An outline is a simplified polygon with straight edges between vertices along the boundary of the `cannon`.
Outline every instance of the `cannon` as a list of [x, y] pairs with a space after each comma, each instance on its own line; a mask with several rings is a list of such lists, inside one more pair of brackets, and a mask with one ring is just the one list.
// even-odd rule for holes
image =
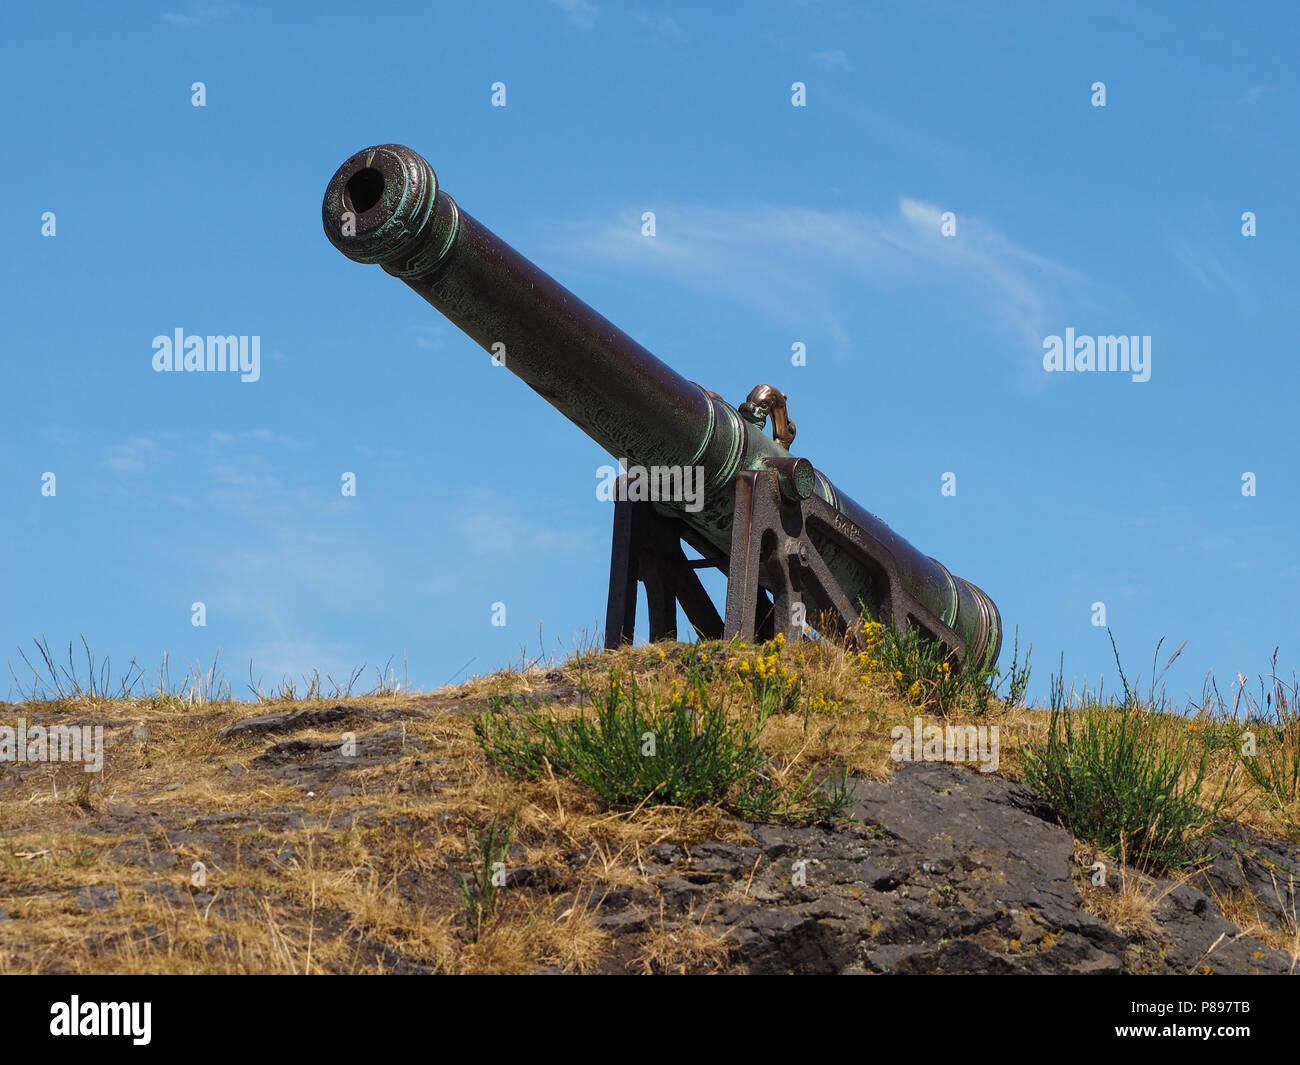
[[[900, 630], [910, 625], [942, 645], [948, 657], [993, 669], [1001, 646], [1001, 621], [988, 595], [921, 552], [836, 488], [807, 458], [790, 455], [795, 433], [785, 394], [770, 385], [757, 386], [739, 407], [680, 375], [474, 219], [445, 191], [426, 159], [403, 145], [387, 144], [367, 148], [348, 159], [329, 181], [322, 206], [323, 228], [333, 246], [354, 262], [377, 265], [405, 283], [614, 457], [626, 471], [616, 480], [605, 646], [616, 647], [633, 639], [638, 585], [646, 591], [651, 641], [676, 637], [678, 604], [701, 638], [768, 639], [778, 632], [798, 639], [809, 625], [822, 632], [859, 633], [865, 616]], [[717, 568], [727, 577], [725, 611], [720, 615], [698, 576], [703, 568]]]

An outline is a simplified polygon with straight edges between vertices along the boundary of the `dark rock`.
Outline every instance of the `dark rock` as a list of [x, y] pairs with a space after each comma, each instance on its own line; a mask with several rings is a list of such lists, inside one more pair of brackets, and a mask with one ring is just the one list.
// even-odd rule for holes
[[175, 855], [168, 844], [161, 840], [154, 842], [141, 838], [122, 843], [108, 852], [106, 857], [115, 864], [138, 866], [157, 871], [175, 868], [178, 863]]
[[1258, 941], [1243, 937], [1237, 927], [1228, 922], [1204, 893], [1188, 884], [1167, 891], [1153, 915], [1165, 943], [1164, 960], [1176, 971], [1208, 975], [1214, 973], [1267, 972], [1282, 973], [1289, 971], [1291, 962], [1280, 952], [1262, 949]]
[[528, 865], [522, 865], [513, 867], [507, 866], [505, 873], [505, 886], [513, 888], [527, 885], [535, 879], [536, 873], [535, 867]]
[[739, 862], [718, 856], [702, 858], [692, 862], [690, 871], [684, 875], [696, 882], [702, 882], [696, 878], [718, 879], [734, 877], [747, 871]]
[[226, 813], [201, 817], [196, 820], [196, 824], [202, 827], [217, 827], [239, 823], [246, 820], [246, 816], [238, 813]]
[[614, 914], [602, 914], [592, 918], [591, 922], [594, 927], [606, 931], [625, 934], [643, 932], [648, 930], [649, 926], [645, 916], [630, 908]]
[[752, 831], [754, 838], [769, 858], [775, 859], [788, 854], [792, 854], [797, 850], [797, 846], [788, 836], [788, 830], [779, 826], [763, 825], [756, 825]]
[[109, 909], [119, 901], [119, 894], [116, 888], [111, 885], [93, 885], [76, 890], [73, 897], [75, 904], [84, 909]]
[[139, 885], [140, 889], [148, 893], [162, 898], [172, 905], [179, 905], [182, 901], [182, 892], [173, 882], [164, 880], [146, 882]]
[[262, 754], [253, 759], [253, 764], [264, 767], [281, 765], [292, 760], [322, 752], [339, 750], [342, 741], [329, 741], [306, 739], [297, 739], [274, 744]]
[[617, 936], [701, 919], [727, 938], [730, 971], [756, 973], [960, 973], [1283, 972], [1290, 960], [1234, 929], [1202, 892], [1186, 887], [1168, 891], [1156, 913], [1159, 942], [1132, 942], [1082, 907], [1070, 834], [1041, 816], [1042, 808], [1025, 789], [1004, 779], [948, 765], [909, 765], [885, 781], [855, 781], [853, 823], [831, 826], [750, 825], [754, 848], [713, 841], [693, 846], [688, 857], [668, 843], [647, 850], [672, 870], [649, 881], [649, 899], [625, 888], [602, 897], [593, 924]]
[[308, 708], [290, 712], [284, 712], [245, 719], [223, 729], [217, 734], [222, 737], [238, 737], [280, 733], [338, 723], [355, 718], [372, 716], [364, 707], [337, 704], [326, 708]]
[[649, 848], [648, 853], [661, 862], [671, 866], [685, 857], [685, 853], [680, 846], [668, 843], [661, 843]]
[[235, 937], [225, 933], [217, 933], [208, 937], [206, 945], [210, 951], [237, 954], [239, 950], [239, 942]]
[[1244, 826], [1226, 823], [1216, 826], [1215, 835], [1206, 851], [1207, 867], [1197, 874], [1192, 883], [1211, 895], [1225, 898], [1246, 893], [1256, 900], [1262, 917], [1275, 925], [1286, 927], [1294, 922], [1298, 902], [1297, 893], [1300, 882], [1300, 843], [1267, 840]]

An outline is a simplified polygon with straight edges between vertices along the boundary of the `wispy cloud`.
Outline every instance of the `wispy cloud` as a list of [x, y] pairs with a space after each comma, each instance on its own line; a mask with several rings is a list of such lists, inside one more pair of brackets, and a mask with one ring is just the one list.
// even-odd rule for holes
[[[340, 496], [336, 481], [307, 480], [294, 472], [302, 461], [292, 453], [303, 450], [302, 442], [267, 427], [213, 432], [195, 440], [172, 433], [136, 435], [108, 448], [107, 467], [126, 476], [155, 473], [165, 463], [171, 463], [170, 477], [151, 477], [146, 488], [127, 486], [142, 507], [156, 507], [160, 494], [170, 496], [169, 505], [184, 506], [196, 517], [182, 539], [168, 540], [161, 559], [167, 569], [194, 583], [193, 597], [224, 613], [246, 618], [269, 639], [293, 642], [310, 623], [311, 613], [303, 604], [358, 602], [371, 593], [380, 573], [365, 527], [339, 516], [350, 504]], [[111, 490], [120, 497], [124, 488], [115, 484]]]
[[947, 287], [957, 295], [965, 294], [1039, 355], [1043, 336], [1058, 330], [1063, 307], [1077, 307], [1091, 285], [1088, 278], [1074, 269], [1019, 246], [990, 223], [962, 215], [957, 237], [941, 236], [941, 208], [903, 196], [894, 211], [883, 215], [767, 204], [747, 209], [665, 204], [657, 209], [658, 235], [652, 239], [641, 237], [635, 211], [622, 221], [594, 221], [576, 225], [559, 242], [575, 259], [616, 264], [655, 272], [695, 289], [751, 305], [765, 317], [797, 325], [815, 317], [837, 339], [838, 355], [845, 356], [852, 342], [848, 322], [857, 310], [860, 280], [876, 286]]
[[594, 27], [599, 8], [588, 0], [551, 0], [554, 4], [564, 12], [575, 26], [581, 29], [590, 29]]
[[[552, 557], [584, 557], [600, 547], [596, 540], [603, 542], [604, 529], [599, 537], [590, 526], [562, 529], [544, 526], [534, 518], [521, 514], [506, 496], [484, 489], [475, 489], [462, 505], [456, 510], [452, 519], [455, 540], [473, 553], [507, 557], [517, 552], [522, 544], [527, 544], [529, 551]], [[594, 497], [597, 482], [594, 469], [590, 488]]]
[[832, 50], [813, 52], [810, 58], [820, 65], [828, 69], [839, 69], [851, 72], [854, 68], [847, 55], [841, 48]]
[[796, 5], [802, 8], [810, 15], [827, 16], [842, 20], [869, 21], [872, 17], [872, 12], [870, 8], [864, 5], [853, 3], [828, 2], [828, 0], [795, 0]]
[[159, 440], [147, 435], [135, 435], [123, 442], [108, 446], [105, 465], [115, 472], [127, 474], [137, 474], [150, 472], [171, 458], [171, 449], [163, 445]]
[[1086, 300], [1090, 279], [1078, 270], [1019, 246], [990, 223], [966, 215], [958, 219], [958, 236], [949, 239], [941, 234], [942, 212], [939, 207], [908, 198], [900, 199], [900, 211], [910, 227], [908, 254], [963, 285], [984, 291], [992, 297], [991, 310], [1041, 356], [1043, 336], [1057, 331], [1057, 315], [1064, 304], [1076, 309]]
[[1171, 237], [1168, 242], [1169, 250], [1182, 267], [1189, 272], [1202, 287], [1208, 290], [1219, 288], [1234, 290], [1239, 286], [1235, 271], [1240, 268], [1240, 262], [1229, 253], [1205, 241], [1195, 242], [1184, 237]]
[[1242, 102], [1252, 105], [1256, 103], [1269, 93], [1275, 91], [1275, 87], [1265, 84], [1258, 84], [1249, 88], [1242, 98]]
[[1206, 291], [1224, 293], [1232, 298], [1240, 311], [1247, 313], [1255, 311], [1262, 300], [1271, 301], [1287, 297], [1284, 289], [1253, 271], [1249, 265], [1222, 241], [1204, 236], [1191, 236], [1181, 233], [1168, 236], [1165, 247], [1182, 268]]
[[686, 42], [690, 37], [674, 18], [658, 14], [639, 13], [635, 16], [637, 21], [653, 30], [663, 42]]
[[425, 350], [440, 350], [445, 347], [448, 330], [445, 324], [438, 321], [411, 327], [406, 334], [414, 339], [412, 341], [415, 347]]
[[194, 28], [208, 24], [217, 19], [227, 17], [233, 13], [233, 8], [226, 6], [220, 6], [198, 7], [190, 7], [189, 13], [167, 12], [162, 13], [163, 20], [173, 25], [184, 28]]

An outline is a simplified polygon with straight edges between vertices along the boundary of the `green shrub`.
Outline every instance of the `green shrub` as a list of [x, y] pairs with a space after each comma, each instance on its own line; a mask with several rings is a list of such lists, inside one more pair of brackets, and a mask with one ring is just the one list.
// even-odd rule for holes
[[1122, 704], [1089, 705], [1086, 692], [1075, 709], [1066, 705], [1062, 675], [1052, 677], [1050, 720], [1046, 742], [1031, 745], [1021, 753], [1026, 783], [1048, 802], [1072, 833], [1148, 872], [1164, 871], [1194, 861], [1198, 842], [1205, 837], [1225, 801], [1229, 781], [1214, 795], [1205, 795], [1211, 750], [1190, 726], [1183, 730], [1162, 715], [1144, 709], [1129, 687], [1120, 668], [1125, 694]]
[[475, 736], [492, 763], [513, 777], [540, 780], [550, 770], [586, 783], [608, 806], [623, 808], [658, 804], [693, 806], [717, 803], [745, 816], [837, 816], [852, 803], [844, 774], [824, 789], [814, 783], [815, 769], [793, 786], [778, 782], [758, 741], [768, 718], [785, 704], [784, 698], [746, 688], [747, 710], [734, 718], [727, 711], [726, 693], [715, 695], [708, 686], [717, 664], [688, 660], [685, 692], [662, 699], [612, 670], [602, 691], [594, 692], [583, 677], [579, 693], [585, 712], [569, 721], [558, 720], [551, 711], [532, 712], [516, 697], [495, 697], [475, 722]]

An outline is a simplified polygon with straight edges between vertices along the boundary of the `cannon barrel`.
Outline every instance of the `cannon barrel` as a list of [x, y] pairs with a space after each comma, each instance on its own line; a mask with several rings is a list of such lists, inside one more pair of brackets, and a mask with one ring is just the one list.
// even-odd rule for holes
[[[438, 184], [434, 171], [421, 155], [399, 144], [370, 146], [347, 160], [329, 181], [322, 207], [324, 231], [334, 247], [356, 262], [378, 265], [404, 282], [616, 458], [644, 467], [703, 467], [705, 500], [699, 512], [675, 511], [676, 515], [724, 555], [730, 548], [736, 477], [743, 471], [799, 468], [799, 476], [838, 515], [809, 534], [841, 588], [880, 620], [905, 621], [930, 612], [960, 638], [956, 651], [992, 668], [1001, 647], [1001, 623], [996, 607], [983, 592], [919, 551], [801, 460], [793, 464], [787, 448], [761, 431], [762, 421], [747, 417], [713, 393], [685, 379], [469, 215]], [[901, 604], [910, 597], [922, 606], [913, 612]], [[872, 559], [854, 547], [871, 546]]]

